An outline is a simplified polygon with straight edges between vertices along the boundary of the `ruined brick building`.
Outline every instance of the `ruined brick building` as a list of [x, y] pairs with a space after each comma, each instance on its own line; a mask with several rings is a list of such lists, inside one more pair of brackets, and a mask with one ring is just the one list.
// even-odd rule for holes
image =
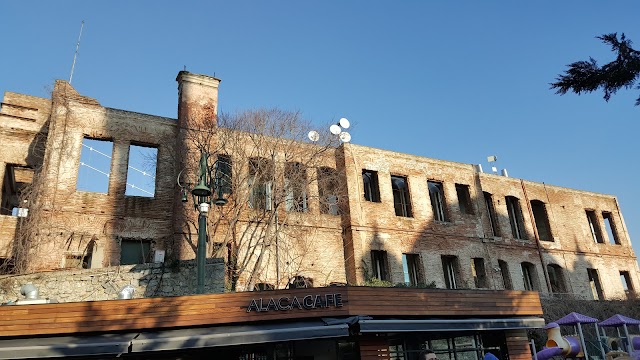
[[[284, 287], [293, 280], [320, 286], [338, 283], [361, 284], [378, 281], [444, 288], [539, 290], [542, 294], [567, 294], [581, 298], [608, 299], [630, 297], [640, 285], [638, 265], [616, 197], [485, 173], [472, 165], [420, 157], [345, 143], [319, 152], [313, 166], [299, 167], [308, 153], [288, 154], [272, 153], [269, 184], [263, 183], [260, 192], [248, 191], [239, 183], [233, 186], [234, 202], [239, 204], [239, 194], [247, 193], [248, 207], [222, 207], [211, 212], [207, 256], [235, 257], [224, 239], [249, 233], [257, 221], [248, 214], [258, 212], [276, 217], [275, 227], [261, 230], [274, 234], [278, 227], [303, 230], [284, 232], [274, 242], [243, 246], [254, 269], [238, 277], [238, 289]], [[178, 120], [103, 107], [97, 100], [78, 94], [66, 81], [58, 81], [50, 99], [6, 92], [0, 113], [0, 177], [2, 184], [0, 227], [0, 256], [7, 271], [20, 264], [26, 272], [67, 268], [104, 268], [152, 261], [171, 263], [195, 257], [196, 211], [181, 202], [182, 192], [176, 184], [177, 175], [201, 154], [196, 147], [189, 145], [189, 131], [199, 125], [192, 123], [206, 113], [215, 118], [219, 79], [185, 72], [178, 73]], [[215, 146], [217, 159], [224, 159], [230, 178], [254, 186], [261, 181], [255, 171], [262, 156], [240, 156], [241, 152]], [[86, 189], [79, 179], [85, 166], [81, 155], [93, 150], [91, 141], [104, 141], [110, 152], [101, 154], [108, 162], [103, 187]], [[155, 170], [152, 191], [144, 196], [129, 191], [131, 171], [130, 154], [139, 148], [146, 149]], [[287, 174], [295, 171], [304, 173], [304, 190], [284, 192], [283, 207], [272, 209], [275, 187], [289, 188]], [[244, 133], [236, 142], [246, 149], [253, 138]], [[294, 148], [312, 150], [320, 145], [298, 142]], [[227, 209], [243, 209], [232, 222]], [[322, 181], [328, 173], [337, 174], [340, 181]], [[277, 218], [287, 216], [286, 225]]]

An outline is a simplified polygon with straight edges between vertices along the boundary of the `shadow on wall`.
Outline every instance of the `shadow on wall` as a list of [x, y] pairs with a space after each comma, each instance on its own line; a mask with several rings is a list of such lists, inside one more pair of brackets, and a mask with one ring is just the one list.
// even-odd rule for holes
[[[528, 198], [525, 190], [515, 196], [497, 196], [482, 190], [479, 178], [476, 174], [477, 190], [473, 196], [470, 185], [455, 184], [455, 192], [445, 187], [454, 184], [429, 182], [429, 193], [411, 196], [398, 185], [393, 188], [394, 208], [385, 207], [385, 211], [395, 211], [395, 218], [373, 222], [361, 260], [366, 285], [391, 286], [398, 283], [413, 286], [431, 286], [456, 289], [487, 289], [532, 290], [558, 297], [605, 299], [602, 280], [595, 265], [578, 254], [590, 254], [578, 245], [572, 268], [563, 260], [552, 260], [553, 256], [544, 248], [547, 241], [553, 245], [552, 226], [546, 213], [549, 205], [539, 200]], [[425, 204], [428, 211], [412, 208], [411, 198], [415, 204]], [[419, 233], [410, 229], [418, 223], [422, 225]], [[367, 202], [363, 201], [362, 206], [365, 214], [369, 211]], [[524, 188], [524, 184], [513, 181], [516, 189]], [[426, 214], [427, 219], [414, 219], [421, 214]], [[425, 200], [416, 201], [416, 196], [426, 196]], [[536, 238], [542, 236], [545, 240], [540, 242]]]

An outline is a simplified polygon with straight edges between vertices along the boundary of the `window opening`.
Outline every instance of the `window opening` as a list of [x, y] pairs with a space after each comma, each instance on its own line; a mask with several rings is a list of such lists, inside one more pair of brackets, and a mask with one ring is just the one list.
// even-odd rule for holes
[[338, 173], [335, 169], [327, 167], [322, 167], [318, 169], [318, 183], [320, 203], [320, 210], [322, 214], [336, 215], [340, 215], [338, 192], [339, 189], [338, 184]]
[[505, 198], [507, 207], [509, 218], [512, 234], [515, 239], [526, 239], [523, 226], [523, 220], [521, 206], [518, 198], [512, 196], [508, 196]]
[[402, 339], [389, 339], [389, 343], [388, 347], [389, 349], [389, 353], [388, 360], [403, 360], [407, 359], [406, 357], [407, 351], [406, 353], [407, 348], [405, 346], [405, 341]]
[[83, 139], [80, 160], [80, 166], [78, 170], [78, 176], [76, 186], [76, 190], [80, 191], [95, 192], [107, 194], [109, 186], [110, 169], [113, 150], [113, 141], [92, 139], [86, 137]]
[[456, 256], [443, 255], [441, 258], [443, 269], [445, 284], [447, 289], [457, 289], [458, 287], [457, 283], [458, 277], [458, 261]]
[[417, 286], [423, 282], [421, 279], [420, 262], [420, 258], [419, 254], [403, 254], [402, 259], [403, 264], [404, 282], [408, 285], [413, 286]]
[[597, 243], [604, 243], [601, 230], [600, 227], [597, 217], [596, 212], [592, 210], [586, 210], [586, 214], [589, 226], [593, 240]]
[[508, 263], [502, 260], [498, 260], [499, 268], [503, 282], [504, 289], [507, 290], [511, 290], [514, 288], [513, 287], [509, 270]]
[[547, 264], [547, 271], [549, 276], [549, 280], [551, 287], [551, 291], [554, 293], [567, 293], [562, 267], [556, 264]]
[[620, 277], [623, 289], [625, 293], [627, 298], [630, 299], [635, 298], [635, 295], [630, 275], [628, 271], [620, 271]]
[[485, 201], [485, 204], [492, 232], [492, 236], [499, 238], [500, 234], [496, 214], [493, 202], [492, 194], [487, 192], [483, 192], [483, 196]]
[[471, 199], [469, 187], [468, 185], [460, 184], [455, 184], [458, 200], [460, 212], [464, 214], [472, 214], [474, 213], [472, 204]]
[[488, 288], [487, 279], [485, 265], [483, 258], [472, 258], [472, 275], [474, 279], [475, 287], [478, 288]]
[[409, 190], [407, 181], [407, 177], [391, 175], [392, 191], [393, 191], [394, 203], [395, 212], [396, 216], [408, 217], [412, 217], [412, 210]]
[[387, 262], [387, 252], [382, 250], [371, 250], [372, 263], [373, 277], [385, 281], [389, 281], [389, 278]]
[[285, 168], [285, 185], [286, 195], [285, 199], [286, 211], [293, 212], [307, 212], [307, 177], [305, 165], [295, 162], [293, 163], [286, 163]]
[[411, 360], [420, 359], [421, 352], [427, 349], [433, 351], [438, 359], [443, 360], [482, 360], [486, 354], [490, 352], [498, 358], [502, 359], [506, 358], [506, 342], [504, 331], [483, 331], [480, 333], [466, 333], [428, 332], [420, 334], [415, 334], [410, 337], [395, 335], [390, 336], [388, 340], [389, 348], [389, 359]]
[[217, 185], [221, 187], [223, 194], [232, 194], [232, 182], [233, 178], [232, 169], [232, 161], [231, 156], [224, 154], [217, 154], [217, 164], [216, 173], [214, 174]]
[[149, 263], [151, 258], [151, 243], [150, 241], [134, 239], [121, 239], [121, 248], [120, 265], [128, 265]]
[[26, 199], [21, 199], [22, 194], [28, 185], [32, 183], [33, 180], [34, 170], [28, 167], [11, 164], [6, 164], [4, 178], [0, 185], [2, 185], [0, 208], [0, 215], [9, 215], [21, 217], [26, 217], [28, 213], [28, 203]]
[[447, 220], [446, 216], [445, 201], [443, 186], [441, 182], [428, 181], [428, 185], [429, 193], [434, 219], [436, 221], [446, 222]]
[[363, 183], [364, 193], [364, 197], [366, 201], [375, 202], [380, 202], [379, 186], [378, 181], [378, 173], [375, 171], [367, 170], [363, 169], [362, 172]]
[[521, 269], [523, 280], [525, 290], [530, 291], [538, 291], [538, 287], [536, 274], [535, 267], [532, 263], [524, 262], [521, 265]]
[[598, 272], [596, 269], [588, 268], [587, 269], [588, 276], [589, 280], [589, 283], [591, 288], [592, 294], [594, 300], [603, 300], [604, 298], [602, 289], [599, 278]]
[[550, 225], [545, 203], [541, 201], [537, 200], [533, 200], [530, 202], [539, 238], [542, 241], [553, 241]]
[[606, 229], [610, 244], [615, 245], [620, 245], [620, 240], [619, 240], [613, 219], [612, 214], [609, 212], [603, 212], [602, 214], [605, 224]]
[[154, 197], [155, 193], [155, 187], [158, 149], [154, 147], [141, 146], [132, 144], [129, 148], [129, 156], [125, 195], [128, 196]]
[[272, 162], [262, 158], [254, 158], [249, 161], [249, 172], [248, 183], [250, 191], [249, 204], [250, 208], [264, 210], [272, 210], [272, 180], [274, 175], [273, 172], [274, 171]]

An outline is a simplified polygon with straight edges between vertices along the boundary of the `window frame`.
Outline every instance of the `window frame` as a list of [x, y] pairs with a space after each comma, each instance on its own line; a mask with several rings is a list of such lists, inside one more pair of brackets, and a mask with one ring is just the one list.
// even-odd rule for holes
[[[391, 181], [394, 203], [394, 209], [396, 216], [405, 217], [413, 217], [412, 207], [411, 200], [411, 196], [409, 187], [408, 176], [390, 174], [392, 175], [390, 177]], [[403, 188], [398, 187], [394, 180], [402, 181]]]
[[484, 258], [471, 258], [471, 268], [475, 286], [477, 288], [488, 288], [488, 280], [485, 263]]
[[540, 291], [539, 285], [538, 283], [537, 272], [535, 268], [535, 264], [528, 262], [522, 262], [520, 267], [525, 291]]
[[338, 174], [337, 170], [331, 167], [322, 166], [317, 169], [317, 177], [318, 191], [320, 206], [320, 213], [327, 215], [337, 216], [341, 215], [341, 211], [339, 202], [340, 200], [338, 194], [339, 189], [338, 182]]
[[547, 209], [547, 204], [540, 200], [535, 199], [530, 201], [531, 211], [533, 215], [535, 226], [537, 231], [538, 237], [540, 241], [544, 241], [553, 242], [554, 240], [553, 233]]
[[370, 202], [381, 203], [379, 184], [378, 176], [378, 172], [376, 171], [366, 169], [362, 169], [363, 192], [364, 200]]
[[[138, 197], [149, 198], [151, 199], [156, 198], [157, 180], [157, 171], [159, 148], [157, 145], [143, 144], [144, 143], [131, 142], [128, 149], [127, 168], [126, 182], [125, 197]], [[136, 168], [131, 165], [131, 160], [132, 150], [135, 150], [135, 148], [140, 148], [151, 149], [155, 150], [155, 157], [153, 167], [153, 175], [149, 171], [148, 175], [153, 177], [153, 189], [152, 193], [130, 182], [131, 178], [131, 170], [141, 172], [145, 177], [147, 174], [147, 172]], [[144, 193], [149, 193], [149, 195], [128, 194], [130, 186], [134, 189], [137, 189]]]
[[547, 264], [547, 273], [549, 276], [549, 281], [551, 288], [551, 292], [555, 294], [561, 293], [560, 294], [568, 292], [563, 269], [560, 265], [556, 264]]
[[595, 243], [603, 244], [604, 240], [598, 217], [596, 211], [592, 209], [585, 209], [585, 213], [587, 217], [589, 229], [591, 233], [593, 239]]
[[469, 185], [456, 183], [455, 185], [459, 208], [462, 214], [471, 215], [476, 214], [473, 208], [473, 204], [471, 198], [470, 187]]
[[250, 192], [248, 202], [251, 209], [258, 210], [271, 211], [273, 208], [273, 180], [274, 176], [273, 171], [275, 170], [272, 162], [265, 158], [251, 158], [249, 161], [249, 172], [247, 181]]
[[501, 275], [503, 283], [503, 286], [505, 290], [512, 290], [514, 289], [512, 281], [508, 263], [506, 261], [499, 259], [498, 261], [498, 265]]
[[594, 300], [604, 300], [604, 293], [600, 279], [598, 270], [594, 268], [587, 268], [588, 279]]
[[523, 214], [519, 199], [514, 196], [505, 196], [505, 204], [507, 209], [512, 235], [514, 239], [527, 240], [526, 231], [525, 231]]
[[458, 289], [458, 282], [460, 281], [459, 264], [458, 257], [454, 255], [442, 255], [441, 259], [443, 271], [443, 275], [445, 282], [445, 287], [448, 289]]
[[383, 281], [390, 281], [390, 275], [389, 268], [387, 251], [383, 250], [371, 250], [371, 255], [373, 278]]
[[[76, 173], [75, 190], [77, 192], [85, 192], [109, 195], [111, 179], [111, 175], [113, 164], [113, 156], [115, 148], [115, 143], [113, 139], [107, 138], [100, 138], [84, 135], [80, 145], [81, 146], [78, 161], [78, 168]], [[96, 171], [106, 176], [106, 184], [100, 184], [100, 190], [92, 190], [81, 184], [83, 180], [84, 176], [90, 177], [90, 175], [85, 175], [81, 168], [85, 166], [93, 171]], [[109, 159], [108, 174], [96, 167], [99, 165], [93, 166], [86, 164], [83, 160], [84, 149], [85, 147], [90, 149], [87, 151], [95, 151], [100, 155]], [[85, 140], [101, 142], [106, 143], [110, 143], [110, 155], [106, 154], [98, 150], [95, 150], [91, 144], [85, 144]], [[103, 181], [98, 181], [94, 178], [91, 182], [95, 184]], [[103, 190], [104, 185], [106, 185], [106, 189]]]
[[402, 253], [402, 260], [404, 277], [404, 281], [406, 285], [413, 286], [418, 286], [424, 283], [422, 275], [422, 266], [420, 254], [412, 253]]
[[[120, 254], [119, 265], [136, 265], [143, 264], [152, 263], [153, 245], [153, 241], [146, 239], [127, 238], [123, 238], [119, 240]], [[131, 244], [133, 248], [139, 244], [141, 248], [139, 253], [138, 262], [129, 262], [131, 261], [123, 262], [124, 249], [123, 246], [124, 242]]]
[[[307, 171], [305, 165], [299, 162], [287, 162], [285, 165], [284, 182], [285, 180], [285, 210], [288, 212], [294, 212], [303, 213], [308, 211], [308, 190], [307, 186], [308, 182]], [[293, 177], [297, 178], [297, 185], [292, 183], [292, 179]]]
[[621, 245], [620, 238], [614, 221], [612, 212], [606, 211], [602, 211], [602, 217], [605, 225], [605, 229], [607, 233], [607, 237], [609, 238], [609, 245]]
[[444, 183], [440, 181], [432, 180], [428, 180], [427, 183], [432, 212], [433, 212], [433, 220], [437, 222], [449, 222], [446, 202], [446, 198], [444, 190]]
[[217, 154], [215, 175], [215, 185], [221, 187], [223, 194], [233, 194], [233, 160], [231, 156], [227, 154]]
[[631, 279], [630, 272], [625, 270], [621, 270], [623, 271], [619, 271], [620, 276], [623, 289], [627, 299], [635, 299], [636, 297], [634, 287]]
[[501, 237], [501, 233], [496, 211], [495, 212], [495, 207], [493, 199], [493, 195], [489, 192], [483, 191], [483, 195], [485, 206], [487, 212], [491, 230], [494, 237]]

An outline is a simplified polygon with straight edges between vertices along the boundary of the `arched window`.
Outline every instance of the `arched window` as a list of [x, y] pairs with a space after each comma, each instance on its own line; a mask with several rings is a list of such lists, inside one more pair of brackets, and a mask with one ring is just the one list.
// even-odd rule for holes
[[511, 290], [514, 288], [513, 287], [510, 274], [508, 265], [506, 261], [502, 260], [498, 260], [499, 268], [502, 277], [504, 289], [507, 290]]
[[547, 264], [547, 270], [551, 287], [551, 291], [554, 293], [566, 293], [567, 291], [562, 267], [556, 264]]
[[527, 239], [524, 228], [522, 212], [519, 199], [515, 197], [511, 196], [506, 196], [505, 200], [507, 208], [512, 234], [514, 239]]
[[537, 274], [534, 264], [527, 262], [521, 262], [521, 269], [523, 280], [524, 285], [524, 289], [528, 291], [539, 291], [539, 286]]
[[539, 238], [542, 241], [553, 241], [549, 219], [547, 213], [546, 207], [544, 202], [537, 200], [531, 200], [531, 207], [534, 217], [535, 223]]

